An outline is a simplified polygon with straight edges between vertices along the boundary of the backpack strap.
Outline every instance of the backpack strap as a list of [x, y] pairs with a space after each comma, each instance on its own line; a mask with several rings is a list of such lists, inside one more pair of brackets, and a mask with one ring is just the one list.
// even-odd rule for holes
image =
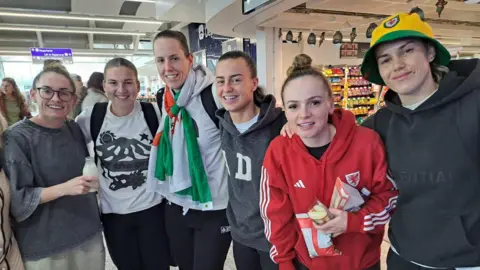
[[108, 103], [109, 102], [104, 102], [100, 103], [96, 103], [93, 108], [90, 120], [90, 133], [94, 146], [94, 152], [95, 162], [97, 165], [97, 161], [98, 157], [95, 150], [96, 146], [96, 142], [100, 131], [107, 111]]
[[214, 123], [217, 128], [219, 128], [219, 119], [216, 117], [215, 112], [216, 112], [218, 108], [212, 89], [212, 84], [211, 84], [201, 92], [200, 97], [201, 95], [201, 100], [205, 110], [209, 116], [210, 118]]
[[159, 121], [154, 107], [153, 104], [146, 102], [140, 102], [145, 120], [152, 135], [152, 137], [155, 137], [155, 135], [158, 129], [159, 125]]
[[156, 100], [158, 107], [160, 111], [161, 112], [162, 112], [163, 102], [163, 97], [165, 89], [166, 88], [162, 88], [158, 90], [156, 94]]

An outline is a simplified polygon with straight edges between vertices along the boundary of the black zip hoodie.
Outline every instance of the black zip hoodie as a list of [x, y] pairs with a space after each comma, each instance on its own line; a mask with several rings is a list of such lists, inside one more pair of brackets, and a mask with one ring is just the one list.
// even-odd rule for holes
[[229, 113], [224, 109], [218, 110], [216, 114], [219, 119], [221, 136], [221, 146], [228, 168], [229, 177], [228, 181], [229, 201], [227, 209], [227, 215], [231, 229], [231, 234], [233, 239], [243, 245], [266, 252], [270, 250], [270, 245], [267, 240], [264, 233], [264, 225], [260, 215], [259, 201], [260, 197], [260, 186], [261, 170], [265, 153], [271, 141], [279, 135], [281, 129], [286, 122], [286, 119], [282, 110], [275, 107], [276, 101], [272, 95], [267, 95], [260, 105], [260, 112], [257, 122], [250, 127], [246, 132], [240, 133], [232, 121]]
[[413, 111], [402, 106], [398, 96], [395, 92], [390, 91], [385, 95], [386, 107], [381, 109], [363, 124], [377, 131], [385, 142], [390, 172], [399, 192], [399, 196], [396, 209], [390, 224], [389, 237], [392, 245], [404, 259], [433, 267], [467, 267], [480, 266], [480, 128], [480, 60], [453, 60], [449, 66], [450, 71], [442, 80], [436, 93]]

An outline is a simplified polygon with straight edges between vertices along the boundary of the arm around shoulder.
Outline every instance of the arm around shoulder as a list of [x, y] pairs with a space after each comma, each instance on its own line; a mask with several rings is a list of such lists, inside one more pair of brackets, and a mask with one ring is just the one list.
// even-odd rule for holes
[[374, 171], [370, 186], [370, 193], [365, 203], [358, 212], [348, 213], [347, 232], [381, 233], [383, 233], [385, 224], [388, 223], [391, 217], [391, 213], [394, 209], [396, 205], [398, 197], [398, 193], [394, 185], [387, 177], [388, 166], [387, 166], [385, 150], [382, 142], [378, 134], [374, 134], [369, 155], [372, 161], [373, 171]]

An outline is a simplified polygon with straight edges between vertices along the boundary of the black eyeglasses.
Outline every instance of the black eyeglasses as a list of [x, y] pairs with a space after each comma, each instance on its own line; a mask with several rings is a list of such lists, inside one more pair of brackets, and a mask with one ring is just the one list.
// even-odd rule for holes
[[67, 88], [63, 88], [59, 90], [54, 90], [51, 88], [47, 86], [44, 86], [36, 88], [39, 92], [41, 98], [48, 100], [52, 99], [55, 93], [56, 93], [60, 100], [66, 102], [71, 101], [75, 93], [71, 92]]

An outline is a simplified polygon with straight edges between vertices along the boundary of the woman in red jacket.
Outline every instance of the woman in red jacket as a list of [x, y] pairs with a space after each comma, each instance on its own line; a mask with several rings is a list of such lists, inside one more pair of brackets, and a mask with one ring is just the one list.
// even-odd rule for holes
[[[261, 185], [261, 198], [260, 205], [265, 225], [265, 234], [273, 246], [270, 253], [272, 258], [279, 266], [280, 270], [307, 269], [349, 270], [380, 269], [380, 248], [384, 233], [384, 225], [390, 220], [390, 211], [396, 206], [397, 194], [393, 185], [386, 177], [387, 169], [384, 150], [380, 137], [373, 131], [356, 125], [354, 116], [351, 112], [341, 109], [335, 109], [329, 82], [318, 70], [309, 66], [295, 68], [285, 81], [281, 94], [289, 125], [294, 127], [296, 134], [291, 138], [280, 136], [272, 141], [265, 156]], [[318, 201], [329, 207], [337, 178], [342, 182], [358, 190], [363, 195], [364, 203], [354, 212], [347, 212], [337, 209], [329, 209], [331, 219], [321, 225], [317, 225], [310, 220], [307, 214]], [[331, 249], [322, 254], [322, 239], [331, 237], [335, 251]], [[305, 228], [305, 220], [315, 225]]]

